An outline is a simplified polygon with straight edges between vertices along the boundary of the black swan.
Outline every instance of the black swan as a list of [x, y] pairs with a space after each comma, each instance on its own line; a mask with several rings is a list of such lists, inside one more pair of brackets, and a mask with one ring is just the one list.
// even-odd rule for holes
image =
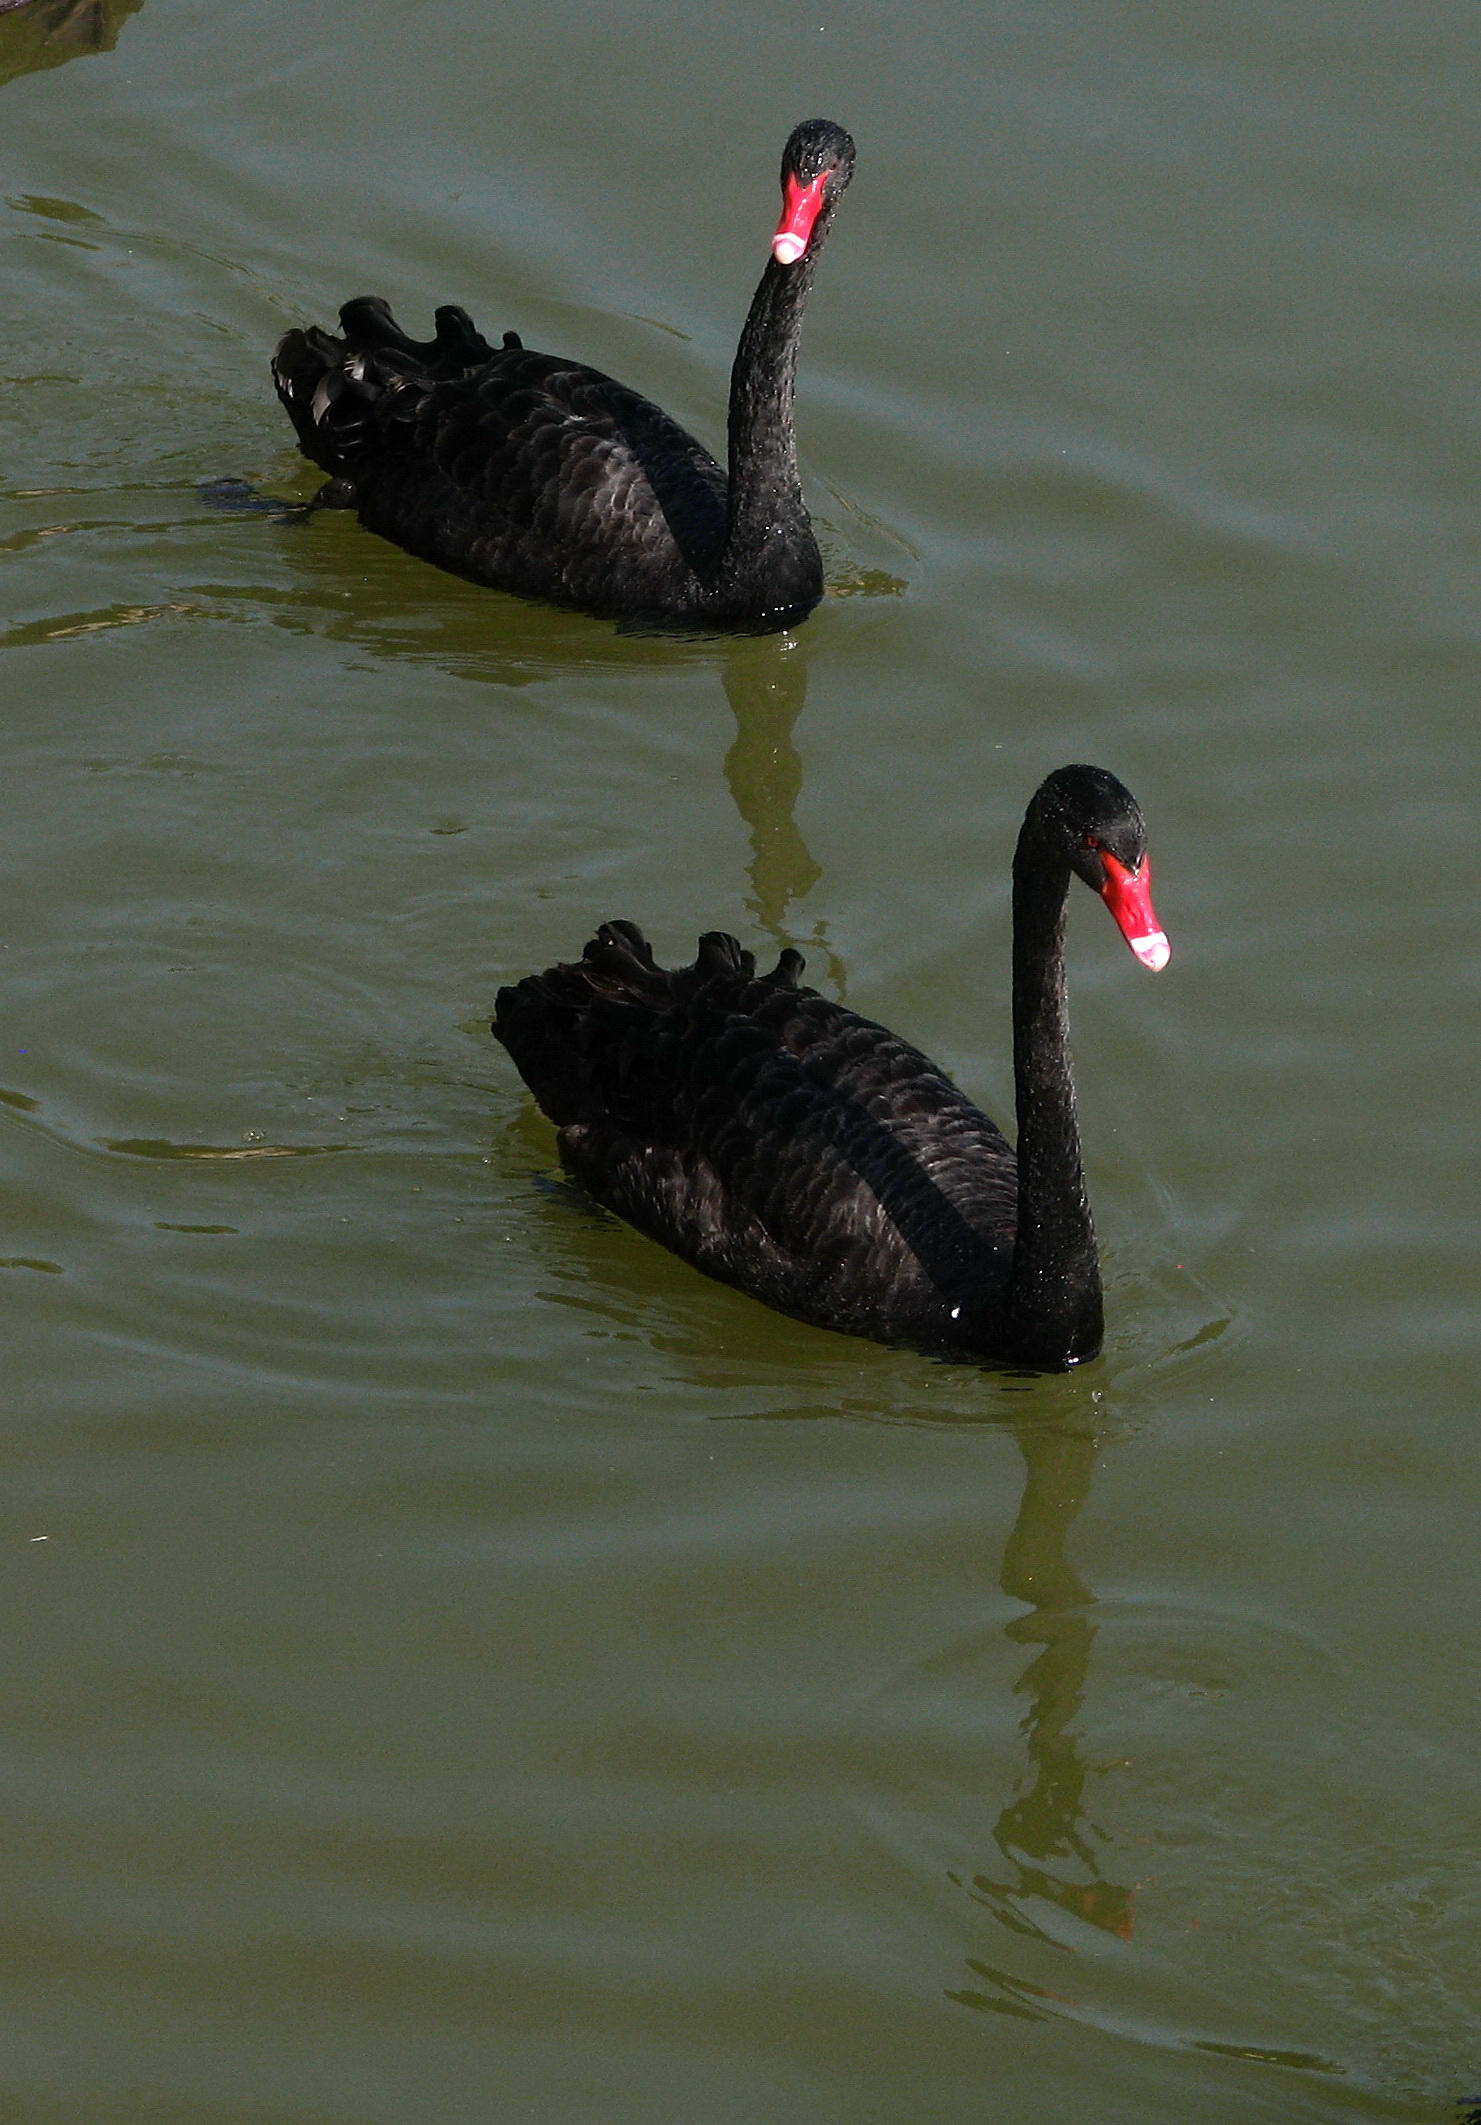
[[793, 423], [795, 371], [804, 306], [834, 208], [853, 172], [854, 144], [842, 127], [814, 119], [795, 128], [782, 155], [783, 213], [735, 355], [729, 407], [729, 477], [697, 441], [651, 402], [592, 367], [524, 348], [514, 332], [492, 349], [460, 308], [439, 308], [434, 340], [418, 344], [401, 332], [381, 299], [363, 296], [340, 311], [342, 339], [318, 329], [290, 331], [277, 347], [272, 376], [305, 454], [332, 476], [320, 501], [357, 510], [362, 523], [413, 553], [481, 583], [639, 625], [767, 633], [801, 621], [823, 596], [822, 566], [799, 481]]
[[1156, 972], [1171, 954], [1152, 908], [1143, 817], [1130, 792], [1109, 772], [1081, 764], [1050, 774], [1028, 805], [1013, 864], [1013, 1020], [1018, 1149], [923, 1055], [895, 1034], [800, 985], [801, 955], [786, 949], [769, 975], [725, 933], [702, 936], [694, 966], [665, 971], [631, 922], [605, 923], [577, 964], [559, 965], [499, 992], [494, 1030], [558, 1132], [565, 1164], [597, 1199], [711, 1275], [796, 1316], [843, 1331], [1050, 1370], [1068, 1369], [1098, 1352], [1103, 1332], [1099, 1265], [1082, 1172], [1068, 1046], [1062, 933], [1071, 872], [1099, 892], [1141, 963]]

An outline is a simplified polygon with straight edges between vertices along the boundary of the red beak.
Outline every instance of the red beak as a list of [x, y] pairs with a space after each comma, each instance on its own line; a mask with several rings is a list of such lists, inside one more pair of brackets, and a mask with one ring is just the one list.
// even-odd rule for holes
[[1100, 854], [1106, 875], [1101, 894], [1118, 926], [1141, 963], [1152, 971], [1159, 971], [1167, 965], [1171, 955], [1169, 940], [1157, 921], [1150, 894], [1150, 866], [1145, 857], [1138, 871], [1130, 871], [1108, 852], [1101, 850]]
[[772, 240], [772, 254], [783, 265], [793, 265], [806, 252], [823, 200], [823, 193], [827, 172], [806, 185], [790, 175], [785, 179], [783, 213]]

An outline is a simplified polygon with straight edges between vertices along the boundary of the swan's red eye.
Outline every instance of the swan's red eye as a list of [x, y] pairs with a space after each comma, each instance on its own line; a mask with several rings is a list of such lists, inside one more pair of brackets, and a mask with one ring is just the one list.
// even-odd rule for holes
[[773, 256], [784, 265], [794, 264], [806, 251], [823, 199], [827, 174], [826, 170], [808, 185], [789, 174], [785, 179], [783, 213], [772, 241]]
[[1134, 873], [1106, 849], [1098, 848], [1106, 876], [1100, 892], [1129, 945], [1143, 965], [1156, 972], [1167, 966], [1171, 953], [1169, 940], [1157, 921], [1150, 894], [1150, 865], [1146, 858]]

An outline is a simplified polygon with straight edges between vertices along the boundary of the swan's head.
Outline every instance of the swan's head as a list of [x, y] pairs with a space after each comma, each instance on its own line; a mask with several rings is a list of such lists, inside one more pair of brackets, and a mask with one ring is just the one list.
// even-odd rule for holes
[[1151, 898], [1145, 822], [1136, 800], [1121, 782], [1107, 771], [1091, 766], [1069, 766], [1047, 777], [1028, 808], [1022, 845], [1067, 863], [1104, 901], [1139, 962], [1155, 973], [1168, 965], [1171, 946], [1156, 917]]
[[846, 187], [853, 173], [855, 150], [852, 138], [843, 128], [828, 120], [814, 119], [799, 124], [787, 141], [782, 160], [783, 213], [772, 240], [772, 256], [784, 266], [793, 265], [805, 255], [824, 214]]

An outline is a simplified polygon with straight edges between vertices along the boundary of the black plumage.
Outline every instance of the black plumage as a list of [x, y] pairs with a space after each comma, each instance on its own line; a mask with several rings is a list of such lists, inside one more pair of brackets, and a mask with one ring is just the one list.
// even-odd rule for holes
[[740, 341], [731, 381], [728, 475], [694, 438], [650, 401], [595, 368], [525, 348], [512, 332], [494, 349], [456, 307], [437, 310], [435, 339], [416, 343], [401, 331], [380, 298], [362, 297], [340, 311], [341, 337], [313, 328], [287, 333], [273, 359], [274, 382], [306, 455], [331, 476], [322, 501], [355, 508], [364, 524], [415, 554], [481, 583], [630, 622], [660, 627], [769, 632], [802, 620], [823, 594], [821, 561], [801, 490], [793, 424], [795, 366], [804, 306], [833, 210], [853, 170], [854, 143], [839, 126], [813, 119], [793, 131], [783, 157], [784, 212]]
[[1102, 1339], [1101, 1282], [1080, 1160], [1064, 1000], [1063, 918], [1072, 871], [1101, 893], [1144, 964], [1160, 968], [1168, 951], [1150, 906], [1143, 820], [1130, 792], [1101, 769], [1071, 766], [1048, 778], [1029, 805], [1015, 855], [1013, 1021], [1018, 1148], [918, 1050], [895, 1034], [800, 985], [801, 956], [787, 950], [769, 975], [727, 934], [707, 934], [691, 967], [663, 970], [634, 924], [606, 923], [577, 963], [557, 966], [500, 991], [494, 1030], [558, 1132], [563, 1160], [596, 1198], [705, 1271], [785, 1311], [847, 1332], [1059, 1370], [1095, 1354]]

